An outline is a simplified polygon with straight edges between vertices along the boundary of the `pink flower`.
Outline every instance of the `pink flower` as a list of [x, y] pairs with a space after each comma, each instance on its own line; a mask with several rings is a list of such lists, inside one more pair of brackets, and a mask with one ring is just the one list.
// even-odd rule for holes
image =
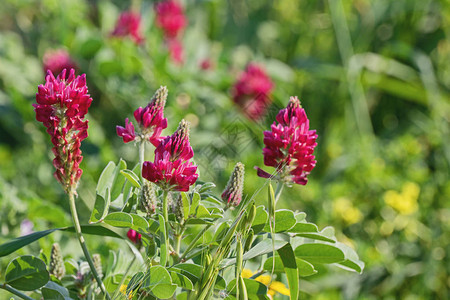
[[184, 62], [184, 54], [183, 45], [179, 40], [174, 38], [175, 39], [168, 39], [167, 42], [169, 52], [171, 60], [176, 64], [181, 66]]
[[157, 146], [162, 139], [161, 134], [163, 129], [167, 128], [167, 120], [164, 116], [164, 108], [166, 101], [168, 92], [166, 87], [160, 87], [156, 92], [149, 103], [145, 108], [140, 107], [134, 111], [134, 117], [139, 127], [139, 132], [136, 134], [133, 123], [127, 119], [125, 121], [125, 127], [120, 126], [116, 126], [116, 129], [118, 136], [122, 137], [125, 143], [127, 143], [136, 140], [149, 140], [153, 145]]
[[82, 171], [79, 166], [83, 158], [80, 149], [81, 141], [87, 137], [88, 120], [83, 120], [92, 101], [92, 99], [88, 93], [85, 74], [75, 77], [75, 70], [71, 69], [67, 79], [65, 69], [55, 78], [52, 72], [48, 71], [46, 78], [46, 84], [38, 86], [38, 92], [36, 95], [36, 100], [37, 104], [32, 104], [35, 108], [36, 116], [37, 121], [42, 122], [51, 136], [51, 140], [54, 146], [52, 150], [55, 156], [53, 164], [56, 169], [54, 176], [62, 185], [66, 192], [75, 190]]
[[172, 136], [168, 136], [159, 144], [155, 150], [155, 158], [153, 163], [148, 161], [144, 162], [142, 170], [142, 176], [148, 180], [156, 184], [161, 188], [165, 190], [188, 191], [190, 186], [198, 179], [197, 168], [190, 160], [193, 156], [193, 150], [189, 142], [189, 125], [186, 121], [182, 120], [178, 128]]
[[138, 44], [143, 43], [144, 39], [140, 32], [141, 17], [138, 13], [131, 11], [126, 11], [121, 13], [119, 17], [115, 28], [111, 34], [112, 36], [119, 37], [131, 36], [135, 43]]
[[186, 25], [187, 21], [182, 7], [177, 1], [173, 0], [167, 0], [159, 2], [155, 5], [156, 15], [156, 25], [163, 30], [166, 37], [170, 39], [175, 38], [179, 35], [182, 30]]
[[73, 69], [77, 70], [78, 66], [76, 64], [71, 58], [69, 54], [66, 50], [62, 49], [58, 49], [56, 50], [50, 50], [46, 51], [43, 57], [43, 67], [45, 74], [49, 69], [52, 73], [57, 74], [61, 73], [65, 69], [69, 69], [67, 70]]
[[226, 202], [228, 206], [238, 206], [242, 200], [242, 196], [244, 184], [245, 167], [242, 163], [238, 162], [235, 166], [233, 171], [225, 188], [221, 196], [222, 200]]
[[213, 69], [214, 65], [211, 59], [207, 58], [206, 58], [202, 60], [199, 65], [201, 69], [206, 71], [207, 70]]
[[245, 71], [240, 76], [238, 80], [235, 84], [232, 92], [233, 100], [243, 111], [247, 117], [253, 120], [258, 120], [265, 114], [267, 107], [270, 103], [269, 95], [274, 85], [262, 67], [250, 62]]
[[[274, 122], [271, 127], [271, 131], [264, 131], [264, 143], [266, 147], [263, 149], [264, 161], [264, 165], [275, 167], [277, 170], [279, 178], [287, 183], [294, 183], [304, 185], [307, 183], [307, 176], [312, 170], [316, 164], [315, 156], [313, 154], [316, 144], [317, 135], [315, 130], [309, 130], [309, 121], [304, 110], [301, 106], [300, 102], [297, 97], [291, 97], [288, 106], [280, 111], [276, 117], [277, 122]], [[272, 175], [256, 167], [258, 176], [268, 178]]]
[[129, 239], [129, 240], [135, 244], [140, 244], [141, 242], [142, 235], [138, 233], [134, 230], [133, 229], [129, 229], [128, 233], [127, 231], [127, 236]]

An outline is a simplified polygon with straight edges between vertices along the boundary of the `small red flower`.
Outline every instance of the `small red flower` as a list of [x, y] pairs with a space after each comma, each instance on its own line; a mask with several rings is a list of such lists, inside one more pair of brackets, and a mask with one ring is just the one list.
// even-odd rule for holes
[[187, 21], [184, 12], [183, 8], [177, 1], [173, 0], [168, 0], [159, 2], [155, 5], [156, 17], [156, 25], [164, 31], [165, 37], [169, 39], [176, 38], [187, 24]]
[[[266, 147], [263, 149], [264, 161], [264, 165], [275, 167], [277, 170], [279, 178], [287, 183], [294, 183], [304, 185], [307, 183], [307, 176], [312, 170], [316, 164], [315, 156], [313, 154], [316, 144], [317, 135], [315, 130], [309, 130], [309, 121], [304, 110], [301, 106], [300, 102], [297, 97], [291, 97], [288, 106], [280, 111], [276, 117], [277, 122], [274, 122], [271, 127], [271, 131], [264, 131], [264, 143]], [[268, 178], [272, 175], [256, 167], [258, 176]]]
[[58, 49], [56, 50], [50, 50], [46, 51], [43, 57], [43, 67], [45, 74], [49, 70], [54, 74], [59, 74], [65, 69], [69, 70], [72, 69], [78, 70], [78, 66], [76, 64], [71, 58], [69, 54], [66, 50], [62, 49]]
[[213, 69], [214, 65], [211, 59], [207, 58], [206, 58], [202, 60], [199, 65], [201, 69], [206, 71], [207, 70]]
[[253, 120], [258, 120], [265, 114], [267, 107], [271, 101], [269, 97], [271, 91], [274, 85], [263, 68], [251, 62], [240, 76], [238, 80], [235, 84], [232, 92], [233, 100], [243, 111], [247, 117]]
[[193, 156], [193, 150], [189, 142], [189, 126], [187, 122], [182, 120], [178, 128], [172, 136], [168, 136], [159, 144], [155, 150], [155, 157], [154, 162], [145, 161], [142, 170], [142, 176], [148, 180], [156, 184], [161, 188], [165, 190], [188, 191], [190, 186], [195, 183], [198, 177], [197, 170], [197, 166], [193, 164], [190, 160]]
[[156, 147], [162, 139], [161, 134], [163, 129], [167, 128], [167, 120], [164, 116], [164, 108], [166, 101], [168, 92], [166, 87], [160, 87], [156, 92], [147, 106], [143, 108], [141, 107], [135, 110], [134, 117], [139, 127], [139, 132], [136, 134], [133, 123], [127, 119], [125, 121], [125, 127], [120, 126], [116, 126], [116, 129], [118, 136], [122, 137], [125, 143], [127, 143], [136, 140], [149, 140]]
[[127, 236], [131, 242], [133, 242], [135, 244], [139, 244], [141, 243], [142, 235], [140, 234], [136, 231], [132, 229], [129, 229], [128, 233], [127, 231]]
[[87, 137], [88, 121], [84, 119], [92, 100], [88, 92], [85, 74], [75, 77], [75, 70], [71, 69], [67, 79], [65, 69], [55, 78], [52, 72], [48, 71], [46, 78], [46, 84], [38, 86], [38, 92], [36, 95], [36, 100], [37, 104], [32, 104], [35, 108], [36, 116], [37, 121], [42, 122], [51, 136], [51, 140], [54, 146], [52, 150], [55, 156], [53, 164], [56, 169], [54, 176], [62, 185], [66, 192], [75, 190], [82, 171], [79, 166], [83, 158], [80, 149], [81, 141]]
[[121, 13], [118, 19], [116, 26], [111, 35], [117, 37], [122, 37], [131, 36], [135, 43], [138, 44], [143, 43], [144, 39], [140, 32], [141, 17], [138, 13], [131, 11], [126, 11]]

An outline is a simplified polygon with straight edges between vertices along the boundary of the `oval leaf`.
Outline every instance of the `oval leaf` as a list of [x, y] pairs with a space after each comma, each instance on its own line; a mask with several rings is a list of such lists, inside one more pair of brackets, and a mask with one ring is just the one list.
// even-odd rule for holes
[[121, 212], [113, 212], [115, 213], [108, 214], [104, 219], [105, 223], [115, 227], [126, 228], [131, 228], [133, 224], [133, 220], [132, 216], [127, 213]]
[[39, 288], [45, 285], [49, 280], [49, 274], [47, 270], [44, 262], [40, 259], [36, 257], [29, 255], [24, 255], [26, 256], [21, 256], [11, 261], [7, 267], [6, 272], [5, 278], [5, 282], [11, 286], [19, 290], [26, 291], [31, 291]]
[[334, 263], [342, 262], [346, 259], [343, 251], [336, 247], [327, 244], [315, 243], [309, 244], [303, 244], [299, 246], [295, 249], [295, 254], [297, 258], [300, 258], [314, 264], [315, 263], [329, 264]]

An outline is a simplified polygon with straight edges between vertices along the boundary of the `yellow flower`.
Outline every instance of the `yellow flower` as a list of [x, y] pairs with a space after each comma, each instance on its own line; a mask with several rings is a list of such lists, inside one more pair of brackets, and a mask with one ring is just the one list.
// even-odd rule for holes
[[[127, 285], [126, 284], [122, 284], [124, 285], [121, 285], [119, 290], [121, 294], [124, 294], [122, 295], [127, 296], [127, 292], [126, 294], [127, 289]], [[130, 293], [127, 298], [130, 299], [132, 299], [132, 294]]]
[[333, 214], [338, 217], [342, 219], [345, 223], [349, 224], [349, 225], [357, 223], [361, 220], [363, 216], [361, 212], [358, 208], [354, 207], [349, 199], [345, 198], [341, 198], [335, 199], [333, 203]]
[[406, 215], [412, 214], [418, 210], [418, 199], [420, 192], [420, 187], [416, 183], [412, 182], [408, 182], [403, 185], [401, 194], [397, 191], [391, 190], [386, 191], [383, 197], [386, 204], [390, 206], [396, 210], [401, 214]]
[[[268, 296], [272, 297], [277, 293], [279, 293], [285, 295], [290, 295], [290, 292], [288, 288], [281, 282], [277, 281], [272, 281], [271, 283], [271, 279], [272, 279], [270, 275], [261, 275], [257, 277], [256, 276], [255, 280], [267, 286], [268, 286]], [[251, 270], [247, 269], [243, 269], [242, 273], [241, 273], [243, 278], [249, 278], [254, 274]]]

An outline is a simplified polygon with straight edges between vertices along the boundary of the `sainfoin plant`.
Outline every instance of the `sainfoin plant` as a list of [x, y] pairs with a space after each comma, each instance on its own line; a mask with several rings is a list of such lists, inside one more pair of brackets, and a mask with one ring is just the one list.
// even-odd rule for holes
[[[96, 190], [97, 197], [90, 218], [90, 224], [80, 224], [76, 209], [78, 183], [82, 177], [80, 144], [87, 136], [88, 122], [85, 117], [93, 100], [88, 93], [85, 75], [75, 76], [74, 70], [63, 71], [56, 77], [49, 70], [45, 84], [39, 86], [35, 105], [36, 119], [46, 127], [53, 146], [55, 177], [67, 195], [73, 219], [73, 227], [56, 228], [30, 234], [0, 245], [0, 256], [5, 256], [57, 230], [75, 232], [85, 258], [79, 261], [64, 257], [58, 244], [53, 245], [48, 261], [29, 255], [17, 257], [7, 267], [3, 288], [23, 299], [33, 299], [26, 293], [30, 291], [44, 299], [268, 299], [280, 294], [299, 300], [300, 278], [315, 274], [324, 269], [323, 265], [332, 265], [349, 271], [362, 272], [364, 266], [353, 249], [336, 240], [332, 226], [321, 230], [313, 223], [306, 221], [306, 213], [276, 208], [284, 187], [307, 184], [307, 177], [316, 165], [314, 150], [316, 146], [317, 132], [309, 128], [309, 120], [297, 97], [291, 97], [286, 108], [280, 110], [270, 130], [264, 132], [263, 160], [265, 165], [274, 168], [269, 172], [256, 167], [262, 186], [251, 195], [243, 195], [245, 180], [245, 165], [237, 161], [225, 189], [217, 196], [213, 191], [215, 183], [201, 181], [192, 146], [189, 122], [181, 120], [176, 130], [167, 136], [162, 136], [162, 131], [175, 121], [164, 118], [164, 107], [169, 98], [167, 87], [159, 87], [145, 108], [138, 107], [134, 114], [135, 122], [125, 119], [125, 127], [117, 126], [117, 134], [129, 146], [138, 145], [132, 169], [121, 158], [118, 163], [110, 162], [100, 176]], [[83, 233], [120, 239], [131, 248], [129, 266], [124, 270], [116, 269], [117, 260], [113, 248], [109, 258], [90, 254]], [[256, 205], [256, 200], [263, 200], [267, 205]], [[132, 272], [138, 264], [140, 272]], [[154, 158], [146, 162], [145, 156]]]

